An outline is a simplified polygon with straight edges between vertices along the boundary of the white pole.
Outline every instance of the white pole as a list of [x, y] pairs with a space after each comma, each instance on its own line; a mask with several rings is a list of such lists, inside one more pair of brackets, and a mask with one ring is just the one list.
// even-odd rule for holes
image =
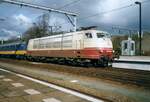
[[75, 15], [74, 18], [74, 26], [73, 31], [76, 32], [77, 26], [77, 19]]

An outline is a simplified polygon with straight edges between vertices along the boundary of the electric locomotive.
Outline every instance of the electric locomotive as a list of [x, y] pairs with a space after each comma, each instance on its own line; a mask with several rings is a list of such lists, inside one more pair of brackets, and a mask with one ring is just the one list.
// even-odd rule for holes
[[113, 48], [111, 40], [109, 35], [107, 32], [95, 30], [83, 30], [85, 31], [80, 31], [63, 34], [49, 36], [47, 37], [38, 38], [34, 39], [30, 39], [28, 44], [27, 51], [27, 57], [31, 59], [40, 59], [45, 60], [50, 58], [51, 59], [57, 59], [58, 61], [61, 60], [68, 62], [69, 61], [82, 63], [83, 62], [89, 62], [95, 65], [99, 65], [100, 64], [104, 66], [108, 66], [108, 64], [112, 62], [113, 58]]

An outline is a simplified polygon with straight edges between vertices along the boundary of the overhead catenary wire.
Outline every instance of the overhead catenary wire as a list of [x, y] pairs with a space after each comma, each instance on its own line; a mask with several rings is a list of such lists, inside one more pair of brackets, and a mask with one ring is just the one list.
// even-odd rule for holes
[[[39, 5], [31, 4], [31, 3], [25, 3], [25, 2], [23, 2], [23, 0], [22, 0], [22, 2], [19, 2], [19, 1], [12, 1], [12, 0], [3, 0], [3, 3], [10, 3], [10, 4], [20, 5], [20, 6], [27, 6], [27, 7], [32, 7], [32, 8], [41, 9], [41, 10], [45, 10], [50, 12], [58, 12], [58, 13], [61, 13], [66, 15], [70, 15], [75, 17], [77, 16], [77, 14], [71, 12], [66, 12], [66, 11], [58, 10], [58, 9], [53, 9], [53, 8], [50, 8], [45, 6], [39, 6]], [[71, 4], [77, 2], [76, 0], [76, 1], [64, 6], [67, 6]], [[77, 27], [76, 26], [74, 28]], [[75, 24], [76, 25], [76, 24]]]
[[[128, 5], [121, 7], [109, 10], [110, 11], [105, 11], [100, 13], [96, 13], [96, 14], [84, 17], [79, 17], [78, 20], [82, 20], [86, 19], [97, 16], [107, 13], [113, 12], [116, 11], [127, 8], [133, 6], [133, 4], [129, 4], [131, 5]], [[65, 22], [60, 25], [66, 24], [66, 22]]]
[[85, 17], [81, 17], [77, 19], [80, 20], [81, 20], [90, 18], [101, 15], [114, 12], [117, 11], [127, 8], [134, 6], [132, 5], [134, 4], [129, 4], [131, 5], [128, 5], [121, 7], [109, 10], [110, 11], [104, 11], [99, 13], [93, 14], [95, 15], [90, 15]]
[[[98, 13], [94, 14], [95, 15], [90, 15], [85, 17], [81, 17], [77, 19], [80, 20], [80, 21], [86, 19], [98, 16], [104, 14], [110, 13], [121, 10], [127, 8], [134, 6], [135, 6], [135, 4], [132, 4], [124, 6], [117, 8], [111, 9], [111, 10]], [[75, 3], [80, 1], [82, 0], [76, 0], [72, 2], [65, 5], [59, 8], [64, 8], [74, 4]], [[146, 0], [142, 2], [140, 3], [146, 3], [150, 2], [150, 0]], [[66, 24], [66, 22], [64, 23], [61, 25]]]
[[[2, 22], [6, 23], [8, 22], [4, 22], [7, 20], [12, 18], [12, 16], [4, 16], [4, 21]], [[19, 9], [23, 7], [21, 5], [20, 7], [14, 10], [13, 13], [14, 14], [15, 14], [21, 10], [22, 9]], [[14, 25], [16, 26], [12, 25], [13, 26], [7, 25], [10, 26], [11, 29], [15, 29], [17, 26], [21, 26], [19, 25]], [[3, 26], [3, 28], [4, 28], [4, 27]]]
[[150, 0], [146, 0], [142, 2], [140, 3], [146, 3], [150, 2]]
[[[94, 14], [95, 15], [91, 15], [84, 17], [77, 18], [79, 19], [77, 20], [87, 19], [92, 17], [99, 16], [99, 15], [113, 12], [118, 11], [123, 9], [128, 8], [132, 6], [134, 6], [134, 4], [129, 4], [131, 5], [127, 5], [122, 7], [111, 9], [111, 10], [98, 13]], [[58, 9], [60, 9], [71, 5], [77, 2], [82, 1], [80, 0], [76, 0], [63, 6]], [[145, 3], [150, 2], [150, 0], [146, 0], [140, 3]]]
[[[4, 23], [8, 23], [4, 21], [6, 21], [7, 18], [7, 22], [9, 18], [10, 19], [13, 17], [11, 16], [6, 16], [2, 18], [4, 18], [3, 24]], [[10, 26], [11, 29], [13, 29], [17, 27], [17, 26], [21, 26], [21, 24], [17, 25], [14, 26], [13, 24], [12, 26], [9, 25], [7, 26]], [[18, 7], [13, 13], [15, 14], [21, 10], [19, 9]]]
[[[107, 11], [105, 11], [91, 15], [84, 17], [79, 17], [78, 20], [82, 20], [90, 18], [97, 16], [99, 16], [105, 14], [114, 12], [119, 11], [123, 9], [130, 8], [128, 7], [136, 6], [136, 5], [132, 3], [132, 4], [127, 5], [117, 8], [112, 9]], [[142, 3], [146, 3], [150, 2], [150, 0], [146, 0], [140, 3], [144, 4]]]
[[62, 6], [57, 9], [62, 9], [72, 5], [82, 0], [76, 0], [74, 1], [73, 1]]
[[[110, 25], [102, 24], [97, 24], [99, 25], [95, 25], [99, 28], [99, 27], [102, 28], [102, 27], [112, 30], [114, 30], [114, 28], [118, 28], [129, 29], [134, 31], [138, 31], [138, 27], [137, 29], [136, 25], [132, 25], [126, 26], [119, 25], [109, 24]], [[59, 24], [62, 26], [63, 25], [68, 25], [70, 23], [64, 22]], [[150, 31], [148, 28], [143, 27], [143, 31]], [[131, 28], [131, 26], [132, 26], [132, 27]]]
[[[13, 14], [15, 14], [19, 12], [22, 8], [22, 6], [21, 6], [18, 8], [14, 11], [13, 10]], [[9, 19], [10, 18], [12, 17], [10, 16], [5, 16], [5, 18]]]
[[38, 9], [42, 10], [55, 12], [59, 13], [64, 14], [75, 16], [77, 16], [77, 14], [75, 13], [64, 11], [56, 9], [55, 9], [45, 6], [38, 5], [24, 2], [15, 1], [13, 0], [14, 1], [10, 0], [4, 0], [1, 2], [6, 3], [12, 4], [19, 5], [32, 8]]

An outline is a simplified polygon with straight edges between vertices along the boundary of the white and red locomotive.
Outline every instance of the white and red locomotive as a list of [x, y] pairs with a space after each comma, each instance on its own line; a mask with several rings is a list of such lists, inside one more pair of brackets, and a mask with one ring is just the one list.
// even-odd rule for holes
[[26, 53], [28, 58], [33, 58], [35, 59], [40, 58], [44, 59], [49, 58], [54, 58], [67, 60], [80, 61], [86, 62], [86, 61], [90, 62], [94, 64], [100, 64], [105, 66], [109, 65], [107, 64], [113, 60], [113, 48], [111, 40], [109, 35], [107, 32], [95, 30], [85, 30], [83, 31], [73, 32], [64, 34], [54, 35], [46, 37], [38, 38], [29, 40], [27, 48], [27, 53]]

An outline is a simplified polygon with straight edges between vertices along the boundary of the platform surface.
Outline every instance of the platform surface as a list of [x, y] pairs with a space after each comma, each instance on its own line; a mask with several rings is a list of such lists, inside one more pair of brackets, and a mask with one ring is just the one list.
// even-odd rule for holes
[[120, 58], [119, 59], [115, 59], [115, 62], [111, 65], [115, 68], [118, 68], [131, 69], [141, 70], [150, 71], [150, 56], [120, 56]]
[[115, 59], [115, 60], [124, 61], [139, 61], [150, 62], [150, 56], [120, 56], [120, 58], [119, 59]]
[[31, 81], [14, 75], [0, 70], [0, 102], [87, 102], [89, 101], [80, 98], [76, 96], [74, 96], [70, 94], [65, 93], [49, 87]]

